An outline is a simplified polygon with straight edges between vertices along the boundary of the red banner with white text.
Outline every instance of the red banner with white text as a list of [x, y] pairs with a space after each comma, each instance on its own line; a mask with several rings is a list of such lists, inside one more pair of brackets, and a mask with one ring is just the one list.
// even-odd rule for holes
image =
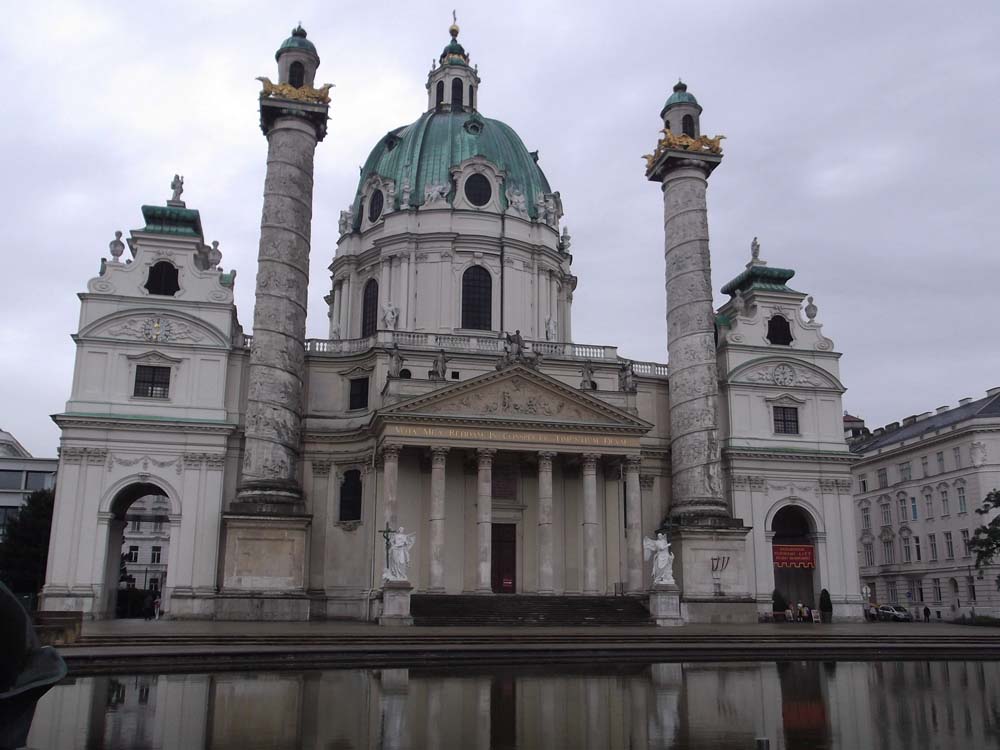
[[785, 545], [773, 544], [773, 556], [774, 566], [778, 568], [815, 568], [814, 545]]

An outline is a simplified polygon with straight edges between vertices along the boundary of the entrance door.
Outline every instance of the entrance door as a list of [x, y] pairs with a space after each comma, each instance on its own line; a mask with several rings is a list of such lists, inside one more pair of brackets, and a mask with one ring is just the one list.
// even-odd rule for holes
[[492, 525], [492, 589], [494, 593], [515, 593], [516, 589], [516, 524], [496, 524]]

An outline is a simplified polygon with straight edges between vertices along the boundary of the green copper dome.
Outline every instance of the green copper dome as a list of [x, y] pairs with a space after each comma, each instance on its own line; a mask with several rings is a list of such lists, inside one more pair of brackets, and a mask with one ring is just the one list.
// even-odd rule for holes
[[299, 49], [310, 53], [318, 58], [318, 54], [314, 44], [306, 38], [307, 34], [305, 30], [299, 25], [292, 31], [292, 35], [283, 42], [277, 51], [275, 55], [277, 61], [283, 52], [294, 49]]
[[354, 230], [360, 229], [362, 190], [367, 180], [373, 174], [395, 181], [395, 209], [399, 208], [405, 182], [409, 182], [410, 206], [423, 205], [426, 186], [449, 185], [448, 202], [452, 202], [454, 191], [450, 172], [451, 168], [472, 157], [482, 156], [507, 174], [499, 198], [504, 209], [508, 205], [505, 193], [508, 189], [516, 188], [523, 192], [529, 214], [536, 218], [535, 196], [552, 193], [546, 178], [536, 161], [536, 155], [528, 151], [514, 130], [501, 121], [485, 118], [473, 111], [430, 111], [410, 125], [393, 130], [381, 139], [371, 152], [362, 169], [354, 205]]
[[673, 87], [673, 93], [667, 100], [663, 108], [663, 112], [675, 105], [682, 104], [688, 104], [697, 107], [702, 110], [693, 94], [688, 93], [686, 84], [679, 80], [677, 84]]

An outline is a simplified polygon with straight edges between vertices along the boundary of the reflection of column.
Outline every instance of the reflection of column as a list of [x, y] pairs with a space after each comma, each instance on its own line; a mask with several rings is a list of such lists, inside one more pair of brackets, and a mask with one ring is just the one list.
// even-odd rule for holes
[[609, 747], [608, 737], [606, 731], [609, 708], [607, 701], [602, 699], [602, 686], [603, 678], [593, 675], [583, 677], [584, 682], [586, 717], [586, 728], [585, 747], [597, 750]]
[[584, 594], [598, 594], [598, 516], [596, 470], [597, 462], [600, 458], [600, 454], [583, 454], [583, 492]]
[[444, 724], [442, 717], [442, 680], [439, 676], [426, 681], [427, 711], [426, 721], [427, 731], [427, 750], [442, 750], [443, 746], [442, 732]]
[[639, 474], [641, 456], [627, 456], [626, 463], [626, 506], [627, 526], [626, 530], [627, 560], [627, 591], [632, 592], [637, 592], [643, 589], [642, 537], [641, 492]]
[[491, 695], [492, 681], [489, 677], [478, 681], [477, 686], [476, 729], [476, 736], [475, 749], [480, 750], [491, 750]]
[[397, 497], [398, 477], [398, 458], [402, 446], [393, 444], [385, 444], [382, 449], [382, 455], [384, 463], [383, 474], [384, 512], [386, 522], [390, 528], [396, 529], [398, 520], [398, 501]]
[[652, 680], [654, 691], [654, 709], [650, 714], [650, 747], [672, 747], [679, 722], [678, 714], [680, 695], [683, 685], [683, 668], [681, 664], [661, 663], [651, 665]]
[[[565, 740], [559, 725], [560, 716], [556, 710], [556, 697], [557, 683], [554, 677], [544, 677], [538, 681], [539, 698], [540, 740], [539, 747], [546, 748], [554, 748], [559, 746], [558, 740]], [[565, 692], [560, 691], [564, 697]]]
[[446, 459], [448, 448], [443, 446], [435, 446], [431, 448], [432, 457], [429, 531], [430, 541], [430, 580], [429, 591], [443, 593], [445, 589], [444, 582], [445, 513], [446, 469]]
[[538, 593], [554, 593], [554, 560], [553, 515], [552, 461], [556, 454], [551, 452], [539, 452], [538, 457]]
[[495, 449], [478, 449], [477, 525], [478, 545], [477, 592], [482, 593], [492, 593], [492, 588], [491, 576], [492, 572], [491, 557], [492, 533], [492, 463]]
[[644, 675], [630, 678], [628, 682], [630, 711], [631, 720], [629, 724], [630, 737], [628, 748], [650, 748], [648, 737], [648, 713], [647, 709], [648, 679]]

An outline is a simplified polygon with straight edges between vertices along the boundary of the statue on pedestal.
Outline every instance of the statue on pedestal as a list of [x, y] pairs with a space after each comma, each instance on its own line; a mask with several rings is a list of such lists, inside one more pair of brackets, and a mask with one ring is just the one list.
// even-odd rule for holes
[[184, 180], [183, 176], [175, 174], [170, 186], [172, 191], [171, 202], [180, 202], [184, 187]]
[[403, 526], [396, 531], [386, 534], [387, 556], [387, 563], [382, 577], [384, 581], [408, 581], [408, 571], [410, 563], [410, 550], [415, 542], [415, 533], [406, 534]]
[[431, 380], [445, 380], [446, 378], [447, 360], [444, 349], [441, 349], [435, 358], [431, 373]]
[[394, 378], [398, 378], [402, 369], [403, 359], [398, 350], [398, 345], [394, 343], [389, 355], [388, 376]]
[[652, 556], [653, 564], [652, 576], [654, 585], [675, 585], [672, 568], [674, 556], [670, 550], [671, 545], [663, 533], [658, 533], [656, 539], [647, 538], [643, 539], [644, 558], [648, 561]]

